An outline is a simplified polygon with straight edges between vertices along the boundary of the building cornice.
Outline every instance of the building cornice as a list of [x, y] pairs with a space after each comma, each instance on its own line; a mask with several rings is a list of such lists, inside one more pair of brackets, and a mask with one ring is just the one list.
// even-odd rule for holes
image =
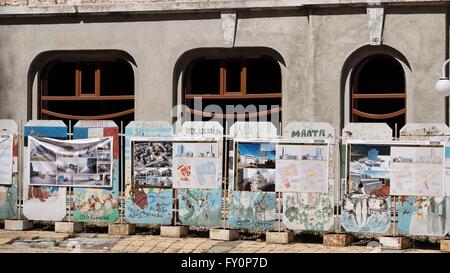
[[100, 15], [113, 13], [130, 14], [163, 13], [190, 12], [233, 10], [247, 10], [270, 9], [288, 9], [304, 7], [328, 7], [351, 6], [362, 6], [382, 4], [385, 5], [427, 5], [436, 4], [441, 5], [450, 4], [450, 0], [349, 0], [224, 0], [220, 1], [180, 1], [162, 2], [140, 3], [122, 3], [100, 4], [59, 4], [44, 6], [45, 5], [0, 6], [0, 17], [14, 16], [23, 16], [44, 15], [48, 16], [57, 15], [82, 14], [96, 14]]

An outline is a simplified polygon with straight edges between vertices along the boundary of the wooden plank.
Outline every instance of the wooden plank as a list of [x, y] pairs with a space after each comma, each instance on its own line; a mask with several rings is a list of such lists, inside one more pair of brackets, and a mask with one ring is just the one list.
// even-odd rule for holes
[[381, 93], [379, 94], [353, 94], [352, 97], [354, 99], [381, 99], [400, 98], [406, 98], [406, 94], [404, 93]]
[[77, 97], [78, 96], [41, 96], [41, 100], [44, 101], [67, 101], [65, 100], [71, 101], [75, 101], [79, 100], [83, 101], [90, 100], [133, 100], [135, 99], [134, 95], [127, 95], [107, 96], [102, 96], [86, 95], [85, 95]]
[[186, 94], [185, 97], [187, 99], [201, 98], [204, 99], [218, 99], [216, 100], [225, 99], [255, 99], [276, 98], [281, 98], [283, 94], [279, 93], [275, 93], [255, 94], [246, 94], [246, 95], [239, 93], [235, 94], [231, 93], [229, 93], [225, 95], [213, 95], [205, 94], [207, 95], [190, 94]]
[[370, 119], [375, 119], [379, 120], [384, 119], [389, 119], [395, 117], [397, 117], [406, 113], [406, 109], [405, 108], [398, 111], [386, 114], [372, 114], [364, 112], [354, 109], [353, 108], [352, 113], [358, 116]]
[[118, 112], [110, 114], [101, 115], [93, 116], [86, 116], [70, 115], [59, 113], [54, 112], [43, 109], [41, 111], [42, 115], [43, 114], [64, 119], [83, 120], [96, 120], [111, 119], [126, 115], [133, 113], [134, 113], [134, 109], [130, 109], [125, 111]]

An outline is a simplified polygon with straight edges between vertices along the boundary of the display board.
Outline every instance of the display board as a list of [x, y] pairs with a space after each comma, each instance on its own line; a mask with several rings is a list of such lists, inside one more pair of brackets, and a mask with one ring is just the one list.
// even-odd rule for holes
[[16, 175], [18, 171], [18, 127], [15, 121], [11, 120], [0, 119], [0, 219], [11, 219], [17, 215], [17, 202], [18, 176]]
[[[350, 123], [343, 130], [343, 146], [344, 154], [343, 163], [345, 167], [344, 172], [344, 184], [342, 184], [342, 206], [340, 218], [341, 226], [348, 232], [375, 233], [383, 234], [389, 231], [391, 224], [391, 212], [390, 181], [386, 163], [390, 156], [390, 145], [379, 146], [384, 143], [390, 143], [392, 140], [392, 131], [387, 124], [379, 123]], [[371, 161], [376, 162], [376, 169], [370, 169], [367, 165]], [[357, 141], [350, 146], [346, 144], [352, 140]], [[370, 145], [370, 140], [377, 140], [378, 142]], [[357, 144], [364, 144], [363, 141], [369, 141], [363, 145]]]
[[[303, 180], [303, 184], [309, 185], [312, 184], [316, 186], [308, 187], [304, 186], [287, 190], [283, 190], [277, 186], [277, 191], [283, 191], [282, 198], [283, 209], [282, 222], [285, 227], [292, 230], [307, 231], [328, 231], [333, 227], [334, 219], [335, 189], [335, 182], [338, 177], [335, 173], [336, 156], [338, 149], [336, 143], [336, 131], [329, 123], [317, 122], [292, 122], [286, 125], [283, 131], [282, 141], [290, 140], [294, 142], [299, 151], [302, 147], [306, 147], [314, 152], [307, 158], [313, 159], [312, 164], [306, 164], [307, 168], [312, 165], [312, 170], [305, 173], [306, 177], [311, 177], [311, 178]], [[321, 147], [321, 151], [316, 150]], [[310, 188], [314, 188], [313, 192]], [[304, 161], [308, 163], [311, 161]]]
[[171, 188], [162, 188], [136, 187], [132, 177], [132, 155], [131, 138], [136, 136], [147, 137], [169, 137], [173, 136], [173, 128], [169, 123], [161, 121], [145, 122], [139, 122], [133, 121], [126, 127], [125, 148], [125, 218], [129, 223], [138, 224], [162, 224], [167, 225], [171, 223], [172, 219], [173, 193]]
[[73, 217], [75, 221], [82, 222], [106, 222], [111, 223], [117, 220], [119, 216], [119, 185], [120, 181], [119, 164], [119, 127], [112, 121], [105, 120], [95, 121], [84, 120], [76, 123], [73, 130], [73, 139], [90, 139], [103, 138], [107, 137], [112, 139], [110, 159], [110, 164], [97, 164], [98, 171], [101, 172], [111, 169], [111, 182], [109, 186], [99, 188], [77, 187], [73, 189], [73, 198], [74, 206]]
[[3, 134], [0, 131], [0, 185], [12, 185], [13, 163], [13, 150], [14, 136], [11, 134]]
[[[449, 174], [450, 158], [449, 150], [450, 142], [450, 129], [444, 124], [406, 124], [400, 131], [400, 141], [416, 141], [441, 142], [446, 145], [444, 158], [446, 175], [445, 181], [446, 187], [444, 192], [446, 196], [433, 196], [419, 195], [411, 196], [403, 195], [396, 197], [397, 219], [396, 232], [401, 235], [408, 236], [412, 235], [417, 236], [444, 236], [450, 232], [450, 205], [449, 188], [450, 178]], [[418, 192], [429, 192], [428, 190], [440, 188], [436, 185], [430, 185], [423, 176], [422, 179], [415, 179], [411, 182], [414, 187], [405, 187], [405, 192], [409, 194]], [[412, 162], [407, 162], [404, 164], [415, 164], [414, 159], [424, 160], [428, 163], [419, 163], [419, 165], [435, 165], [438, 161], [436, 157], [440, 158], [440, 151], [438, 155], [426, 153], [424, 158], [412, 156]], [[440, 182], [440, 174], [438, 178], [433, 178]], [[404, 178], [401, 182], [407, 182]], [[434, 183], [434, 180], [429, 182]], [[426, 185], [430, 188], [427, 189]]]
[[217, 122], [205, 122], [189, 121], [176, 125], [176, 136], [192, 140], [197, 140], [197, 142], [188, 142], [174, 143], [174, 157], [173, 161], [174, 179], [174, 186], [177, 196], [178, 217], [182, 225], [198, 226], [211, 228], [221, 226], [222, 222], [222, 171], [223, 149], [223, 127]]
[[209, 141], [205, 140], [192, 140], [174, 137], [168, 138], [157, 138], [131, 137], [132, 155], [132, 170], [134, 187], [145, 188], [181, 188], [204, 189], [215, 189], [220, 187], [221, 180], [218, 169], [222, 167], [219, 155], [219, 143], [213, 140]]
[[[63, 220], [66, 215], [66, 187], [46, 186], [34, 186], [30, 185], [30, 172], [31, 172], [29, 164], [24, 164], [23, 177], [23, 197], [24, 201], [23, 208], [23, 215], [29, 220], [36, 220], [59, 221]], [[45, 137], [62, 140], [67, 138], [67, 127], [62, 121], [56, 120], [49, 121], [45, 120], [33, 120], [26, 123], [24, 127], [24, 135], [25, 139], [24, 148], [24, 162], [30, 162], [29, 154], [28, 136]]]
[[113, 138], [109, 137], [73, 140], [61, 140], [48, 138], [28, 136], [30, 179], [30, 185], [35, 186], [86, 187], [111, 187], [112, 174], [113, 170], [112, 158], [113, 154]]
[[276, 159], [276, 145], [272, 141], [277, 138], [276, 129], [272, 123], [268, 122], [236, 122], [230, 128], [230, 135], [233, 139], [233, 155], [231, 159], [233, 168], [230, 174], [231, 181], [229, 189], [228, 202], [228, 215], [227, 222], [229, 227], [237, 229], [242, 228], [271, 229], [277, 221], [276, 208], [275, 175]]

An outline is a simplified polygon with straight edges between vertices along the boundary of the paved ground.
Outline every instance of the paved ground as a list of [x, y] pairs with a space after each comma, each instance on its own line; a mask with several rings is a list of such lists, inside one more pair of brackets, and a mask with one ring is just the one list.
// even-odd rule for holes
[[410, 249], [402, 251], [392, 251], [382, 250], [378, 247], [357, 246], [341, 247], [326, 247], [321, 244], [299, 243], [293, 243], [286, 245], [272, 244], [251, 240], [243, 240], [231, 242], [225, 242], [210, 240], [207, 238], [195, 238], [191, 237], [175, 239], [171, 238], [166, 238], [155, 235], [111, 236], [106, 234], [84, 233], [71, 236], [64, 234], [47, 231], [29, 231], [21, 232], [0, 230], [0, 252], [77, 252], [87, 253], [92, 252], [114, 252], [137, 253], [203, 253], [207, 252], [212, 253], [367, 253], [390, 252], [419, 252], [437, 253], [441, 252], [437, 250], [421, 249]]

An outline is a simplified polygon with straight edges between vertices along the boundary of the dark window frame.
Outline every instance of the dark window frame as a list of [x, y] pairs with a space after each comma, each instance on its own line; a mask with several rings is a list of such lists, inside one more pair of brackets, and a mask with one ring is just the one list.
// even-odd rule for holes
[[[376, 54], [368, 57], [361, 61], [356, 67], [351, 78], [350, 106], [350, 122], [359, 122], [358, 119], [363, 118], [375, 122], [389, 121], [390, 119], [404, 117], [404, 124], [407, 124], [407, 89], [406, 74], [400, 62], [396, 58], [386, 54]], [[400, 92], [382, 92], [378, 93], [374, 92], [367, 92], [359, 89], [358, 83], [361, 72], [366, 65], [372, 60], [378, 58], [388, 59], [394, 63], [394, 62], [401, 67], [403, 74], [403, 83], [404, 89]], [[389, 113], [379, 114], [371, 113], [362, 109], [358, 108], [358, 100], [376, 100], [382, 102], [388, 100], [401, 100], [404, 106], [399, 110]], [[399, 131], [401, 128], [397, 128]]]

